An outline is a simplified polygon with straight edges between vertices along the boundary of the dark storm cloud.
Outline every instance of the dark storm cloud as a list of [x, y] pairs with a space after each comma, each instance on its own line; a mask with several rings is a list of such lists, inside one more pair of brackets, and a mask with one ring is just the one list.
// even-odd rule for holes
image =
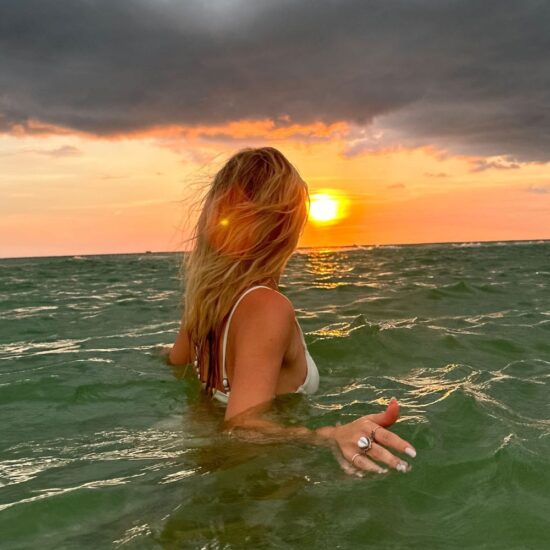
[[[517, 160], [550, 161], [550, 2], [531, 0], [376, 0], [277, 0], [269, 1], [225, 0], [221, 1], [131, 0], [12, 0], [0, 4], [0, 126], [4, 131], [28, 126], [29, 120], [105, 135], [167, 124], [219, 124], [230, 120], [288, 116], [296, 123], [348, 121], [362, 126], [373, 122], [392, 130], [402, 144], [436, 143], [460, 152], [510, 156]], [[354, 144], [353, 155], [362, 152], [361, 142]]]

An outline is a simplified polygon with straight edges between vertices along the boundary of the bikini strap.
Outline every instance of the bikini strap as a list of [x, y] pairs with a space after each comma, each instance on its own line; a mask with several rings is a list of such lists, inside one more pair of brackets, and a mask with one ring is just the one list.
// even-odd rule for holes
[[237, 300], [232, 308], [225, 327], [224, 332], [222, 351], [222, 369], [223, 377], [222, 382], [225, 390], [228, 391], [229, 389], [229, 382], [227, 377], [227, 373], [225, 363], [226, 350], [228, 334], [229, 326], [232, 317], [235, 311], [237, 306], [244, 296], [251, 291], [257, 288], [269, 288], [273, 290], [273, 288], [265, 285], [258, 285], [250, 288], [244, 291]]

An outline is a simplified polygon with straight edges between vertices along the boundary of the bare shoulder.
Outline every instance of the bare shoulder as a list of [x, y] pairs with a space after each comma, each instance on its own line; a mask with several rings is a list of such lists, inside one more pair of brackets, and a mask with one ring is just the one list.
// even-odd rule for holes
[[244, 296], [240, 303], [241, 304], [238, 309], [245, 310], [250, 314], [254, 314], [263, 315], [268, 314], [282, 318], [294, 317], [294, 309], [292, 304], [288, 298], [278, 291], [270, 288], [260, 287]]
[[253, 334], [259, 335], [263, 331], [271, 336], [282, 338], [290, 335], [295, 318], [295, 314], [293, 306], [289, 299], [273, 288], [258, 288], [244, 296], [235, 312], [232, 323], [235, 322], [236, 328], [236, 333], [245, 338]]

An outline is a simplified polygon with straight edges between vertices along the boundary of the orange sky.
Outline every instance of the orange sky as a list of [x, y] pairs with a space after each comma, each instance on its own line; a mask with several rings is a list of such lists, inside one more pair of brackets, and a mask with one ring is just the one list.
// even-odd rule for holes
[[501, 158], [454, 156], [433, 146], [413, 149], [398, 146], [348, 156], [350, 130], [344, 123], [327, 126], [323, 124], [277, 126], [270, 120], [237, 122], [217, 127], [167, 127], [106, 139], [59, 130], [39, 135], [0, 134], [0, 257], [181, 250], [190, 225], [189, 206], [199, 188], [229, 155], [244, 146], [270, 145], [279, 148], [299, 170], [312, 194], [327, 189], [340, 192], [350, 200], [348, 215], [337, 223], [319, 226], [310, 221], [299, 246], [315, 246], [550, 238], [550, 163], [521, 163], [511, 167]]

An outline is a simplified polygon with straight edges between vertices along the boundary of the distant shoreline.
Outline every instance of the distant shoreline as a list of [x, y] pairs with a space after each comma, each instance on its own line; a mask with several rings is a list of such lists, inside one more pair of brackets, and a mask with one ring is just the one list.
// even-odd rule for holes
[[[315, 246], [308, 246], [298, 247], [296, 251], [302, 253], [312, 250], [364, 249], [375, 248], [398, 247], [432, 246], [447, 245], [481, 245], [500, 244], [504, 245], [509, 244], [515, 244], [530, 243], [534, 244], [550, 242], [550, 238], [543, 238], [539, 239], [521, 239], [497, 240], [453, 241], [430, 242], [408, 243], [391, 243], [379, 244], [373, 243], [341, 245]], [[90, 254], [82, 253], [36, 256], [12, 256], [0, 257], [0, 260], [20, 259], [57, 258], [86, 257], [118, 256], [123, 255], [138, 255], [181, 254], [189, 251], [157, 251], [146, 250], [138, 252], [128, 252], [94, 253]]]

